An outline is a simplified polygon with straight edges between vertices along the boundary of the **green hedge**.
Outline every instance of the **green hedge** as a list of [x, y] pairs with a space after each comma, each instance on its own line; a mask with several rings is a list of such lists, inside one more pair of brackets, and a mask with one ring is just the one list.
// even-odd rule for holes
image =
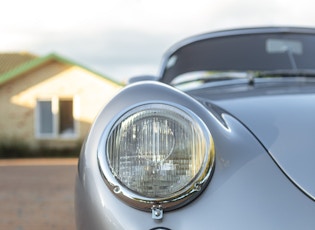
[[0, 159], [17, 158], [58, 158], [63, 157], [67, 158], [72, 157], [78, 157], [80, 153], [81, 146], [81, 142], [77, 144], [74, 148], [65, 148], [61, 149], [55, 148], [48, 148], [42, 147], [37, 149], [33, 149], [29, 147], [26, 143], [14, 141], [2, 141], [4, 142], [0, 142]]

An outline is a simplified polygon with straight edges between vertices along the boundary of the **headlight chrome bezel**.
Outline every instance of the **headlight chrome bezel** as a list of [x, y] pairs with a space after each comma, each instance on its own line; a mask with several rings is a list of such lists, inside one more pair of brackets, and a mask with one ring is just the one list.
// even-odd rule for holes
[[[99, 144], [97, 156], [98, 156], [98, 162], [101, 173], [106, 184], [115, 195], [129, 205], [135, 208], [145, 211], [150, 211], [156, 208], [167, 211], [175, 209], [185, 205], [198, 196], [202, 192], [209, 182], [214, 169], [215, 154], [215, 150], [212, 136], [208, 128], [201, 118], [187, 108], [180, 105], [167, 102], [157, 101], [159, 102], [148, 102], [135, 105], [127, 109], [114, 118], [105, 129]], [[139, 111], [139, 108], [145, 108], [147, 107], [157, 107], [161, 108], [165, 107], [165, 109], [174, 108], [174, 111], [178, 111], [186, 116], [188, 116], [195, 122], [202, 133], [206, 147], [205, 148], [204, 158], [200, 169], [188, 184], [177, 191], [164, 197], [148, 197], [138, 193], [129, 188], [119, 180], [113, 171], [108, 160], [108, 152], [107, 143], [112, 131], [122, 119], [127, 117], [133, 113], [129, 111]]]

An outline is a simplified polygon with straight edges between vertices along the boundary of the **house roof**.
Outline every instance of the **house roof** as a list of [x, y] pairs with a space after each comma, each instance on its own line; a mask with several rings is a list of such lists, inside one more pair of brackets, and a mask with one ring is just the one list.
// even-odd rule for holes
[[67, 64], [71, 65], [78, 66], [88, 71], [93, 73], [98, 76], [110, 81], [118, 85], [123, 85], [123, 84], [107, 77], [99, 73], [84, 66], [69, 60], [54, 53], [52, 53], [46, 56], [41, 57], [37, 57], [33, 55], [25, 53], [25, 55], [18, 54], [11, 53], [13, 54], [0, 54], [0, 85], [1, 85], [31, 70], [49, 62], [55, 60]]
[[0, 75], [1, 75], [10, 70], [15, 68], [20, 65], [30, 61], [38, 57], [34, 55], [26, 52], [21, 52], [19, 53], [0, 53]]

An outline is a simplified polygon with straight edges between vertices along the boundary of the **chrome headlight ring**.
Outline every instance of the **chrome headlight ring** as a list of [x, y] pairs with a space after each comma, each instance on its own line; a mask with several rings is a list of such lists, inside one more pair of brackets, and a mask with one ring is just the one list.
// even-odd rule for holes
[[115, 120], [105, 129], [98, 148], [98, 161], [100, 170], [107, 185], [114, 194], [131, 206], [140, 210], [149, 211], [155, 209], [168, 211], [183, 206], [200, 194], [210, 180], [214, 165], [214, 144], [210, 132], [205, 124], [196, 114], [184, 107], [164, 102], [157, 102], [138, 105], [128, 110]]

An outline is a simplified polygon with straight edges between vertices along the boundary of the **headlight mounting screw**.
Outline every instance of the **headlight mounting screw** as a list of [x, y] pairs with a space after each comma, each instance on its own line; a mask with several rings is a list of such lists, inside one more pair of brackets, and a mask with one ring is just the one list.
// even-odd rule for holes
[[194, 186], [195, 191], [199, 191], [197, 192], [201, 191], [202, 185], [200, 183], [196, 183]]
[[115, 194], [116, 193], [117, 194], [121, 192], [120, 187], [119, 186], [115, 186], [113, 190]]
[[163, 210], [161, 205], [158, 206], [154, 205], [153, 205], [151, 209], [152, 211], [152, 218], [156, 220], [161, 220], [163, 217]]

